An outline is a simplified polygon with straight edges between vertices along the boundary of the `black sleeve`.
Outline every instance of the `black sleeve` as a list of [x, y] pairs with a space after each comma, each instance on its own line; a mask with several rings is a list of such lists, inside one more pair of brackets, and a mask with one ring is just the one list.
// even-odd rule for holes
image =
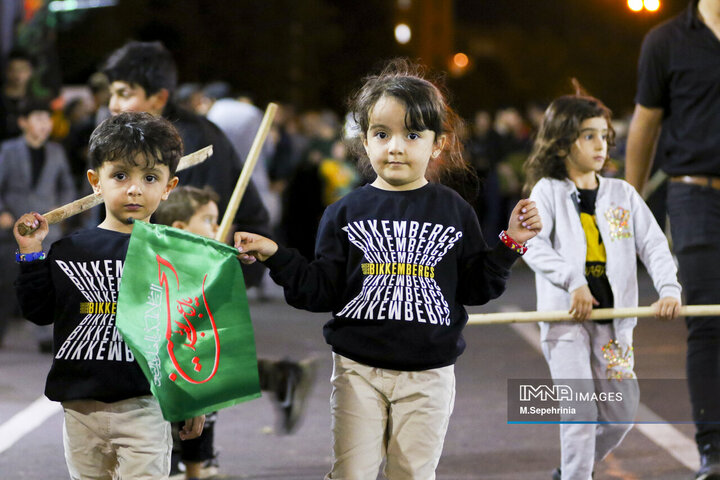
[[326, 211], [319, 227], [316, 251], [316, 259], [310, 262], [297, 251], [280, 247], [277, 253], [263, 263], [270, 269], [270, 276], [275, 282], [283, 287], [287, 303], [295, 307], [315, 312], [323, 312], [332, 311], [342, 299], [341, 295], [344, 290], [346, 282], [345, 274], [347, 264], [348, 246], [340, 237], [340, 230], [336, 228], [336, 223]]
[[521, 256], [500, 242], [492, 249], [488, 249], [481, 232], [479, 224], [474, 212], [470, 211], [466, 218], [470, 219], [464, 229], [463, 250], [459, 258], [459, 271], [458, 300], [465, 305], [480, 305], [500, 296], [504, 292], [506, 283], [509, 277], [511, 266]]
[[635, 99], [636, 103], [649, 108], [667, 108], [669, 100], [667, 87], [668, 83], [669, 47], [662, 29], [654, 29], [647, 34], [643, 42], [638, 63], [638, 74], [637, 91]]
[[38, 325], [48, 325], [53, 323], [54, 317], [55, 297], [50, 268], [50, 260], [46, 259], [29, 262], [21, 262], [20, 267], [20, 272], [14, 284], [19, 304], [24, 318]]

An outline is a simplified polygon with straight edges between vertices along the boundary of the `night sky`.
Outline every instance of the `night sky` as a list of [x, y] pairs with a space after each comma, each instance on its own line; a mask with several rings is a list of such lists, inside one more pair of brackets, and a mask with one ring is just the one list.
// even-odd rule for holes
[[[162, 40], [175, 55], [182, 81], [228, 80], [237, 90], [251, 92], [259, 105], [271, 101], [291, 101], [301, 108], [330, 107], [342, 112], [346, 95], [357, 86], [361, 78], [388, 58], [409, 53], [393, 40], [394, 2], [390, 0], [120, 0], [119, 5], [60, 18], [58, 45], [64, 83], [83, 83], [111, 51], [129, 39]], [[652, 26], [686, 8], [686, 0], [662, 0], [661, 12], [636, 14], [629, 11], [624, 0], [454, 0], [454, 49], [467, 53], [472, 63], [461, 77], [447, 77], [457, 111], [467, 116], [477, 109], [514, 105], [521, 107], [533, 100], [544, 102], [570, 91], [569, 78], [575, 75], [590, 93], [602, 98], [618, 115], [631, 108], [635, 89], [635, 69], [642, 37]]]

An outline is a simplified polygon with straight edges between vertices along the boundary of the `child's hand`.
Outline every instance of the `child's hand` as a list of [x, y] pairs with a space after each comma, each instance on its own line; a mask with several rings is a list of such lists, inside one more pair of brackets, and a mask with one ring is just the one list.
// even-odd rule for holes
[[205, 421], [205, 415], [200, 415], [186, 420], [182, 428], [179, 432], [179, 436], [181, 440], [187, 440], [199, 437], [202, 433]]
[[679, 314], [681, 303], [676, 297], [663, 297], [651, 305], [655, 308], [656, 319], [665, 320], [676, 319]]
[[[48, 234], [49, 228], [47, 221], [42, 215], [36, 212], [23, 214], [15, 223], [13, 227], [13, 233], [19, 248], [20, 253], [29, 253], [42, 251], [42, 242]], [[21, 235], [18, 230], [19, 224], [24, 224], [31, 229], [38, 227], [35, 231], [25, 236]]]
[[541, 220], [537, 209], [534, 202], [528, 199], [522, 199], [516, 205], [511, 214], [507, 231], [507, 235], [519, 244], [523, 244], [538, 234], [542, 228]]
[[584, 285], [574, 290], [571, 294], [571, 306], [569, 313], [573, 315], [573, 319], [578, 322], [586, 321], [590, 317], [592, 310], [594, 304], [596, 306], [600, 304], [593, 296], [590, 291], [588, 285]]
[[234, 238], [236, 247], [240, 253], [238, 257], [243, 263], [250, 264], [258, 260], [262, 262], [266, 260], [277, 252], [279, 246], [273, 241], [260, 235], [246, 232], [236, 232]]

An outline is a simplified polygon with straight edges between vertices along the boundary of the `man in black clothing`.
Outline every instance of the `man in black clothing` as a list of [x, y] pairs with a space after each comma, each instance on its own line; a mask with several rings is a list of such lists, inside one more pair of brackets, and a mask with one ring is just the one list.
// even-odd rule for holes
[[[657, 156], [664, 159], [661, 167], [670, 177], [668, 192], [668, 212], [671, 224], [674, 252], [678, 258], [680, 278], [688, 304], [720, 304], [720, 171], [720, 118], [720, 0], [693, 0], [684, 12], [650, 31], [644, 40], [639, 62], [636, 106], [628, 138], [626, 160], [627, 180], [641, 192], [646, 183], [656, 145], [661, 145]], [[720, 355], [720, 317], [692, 317], [687, 319], [688, 332], [687, 371], [693, 417], [696, 424], [696, 440], [701, 456], [701, 467], [697, 474], [697, 479], [720, 479]], [[662, 129], [662, 142], [657, 143]]]
[[[221, 216], [225, 211], [240, 173], [238, 166], [242, 164], [228, 139], [218, 127], [203, 117], [178, 107], [172, 100], [173, 93], [177, 85], [177, 68], [170, 52], [159, 42], [143, 42], [131, 41], [111, 54], [103, 69], [109, 80], [111, 97], [109, 106], [113, 115], [127, 111], [145, 111], [157, 116], [161, 115], [172, 122], [181, 135], [186, 153], [196, 151], [209, 145], [213, 145], [213, 155], [203, 163], [178, 173], [180, 184], [198, 187], [210, 186], [220, 197], [218, 204]], [[252, 181], [250, 181], [234, 220], [237, 229], [267, 234], [269, 230], [269, 216]], [[263, 267], [243, 267], [246, 286], [256, 286], [261, 282]]]

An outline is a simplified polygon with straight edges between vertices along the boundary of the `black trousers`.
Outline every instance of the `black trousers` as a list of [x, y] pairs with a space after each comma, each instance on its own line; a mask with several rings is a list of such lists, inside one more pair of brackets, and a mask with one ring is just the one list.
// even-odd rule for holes
[[[706, 304], [720, 304], [720, 190], [710, 188], [670, 182], [667, 203], [672, 232], [673, 248], [678, 260], [680, 280], [684, 291], [685, 303], [689, 305]], [[688, 331], [687, 344], [687, 374], [693, 418], [696, 425], [696, 443], [701, 446], [711, 443], [720, 451], [720, 317], [687, 317], [686, 322]]]

